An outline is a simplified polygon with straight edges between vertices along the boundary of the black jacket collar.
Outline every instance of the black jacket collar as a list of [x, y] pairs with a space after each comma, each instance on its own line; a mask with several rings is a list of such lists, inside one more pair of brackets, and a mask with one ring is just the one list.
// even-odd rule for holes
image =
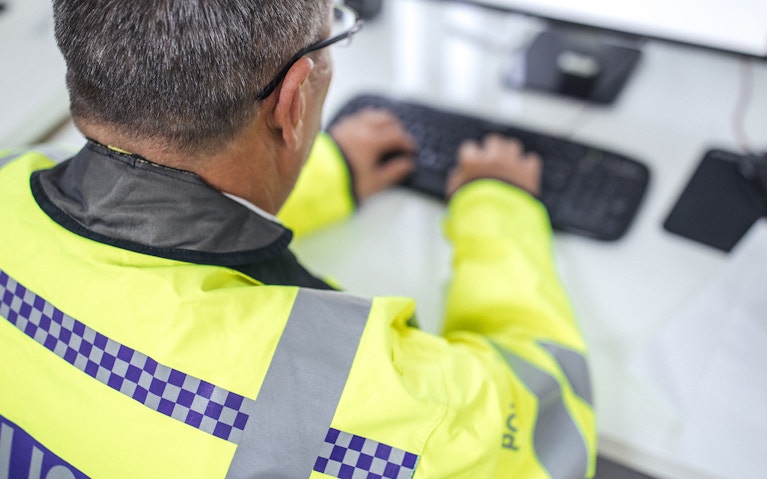
[[292, 278], [296, 275], [309, 275], [297, 263], [287, 248], [293, 233], [281, 225], [269, 220], [221, 194], [192, 173], [162, 166], [140, 157], [121, 153], [94, 142], [89, 142], [76, 156], [50, 169], [35, 173], [31, 180], [32, 191], [40, 207], [60, 225], [79, 235], [128, 250], [176, 260], [233, 267], [264, 281], [264, 276], [279, 276], [273, 283], [305, 285], [307, 278]]

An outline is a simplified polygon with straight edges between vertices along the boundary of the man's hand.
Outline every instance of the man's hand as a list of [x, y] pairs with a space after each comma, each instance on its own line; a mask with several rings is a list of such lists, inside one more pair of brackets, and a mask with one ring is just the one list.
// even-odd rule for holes
[[535, 153], [525, 153], [521, 142], [515, 139], [505, 138], [499, 135], [488, 135], [481, 143], [470, 141], [464, 142], [459, 149], [458, 156], [458, 164], [449, 176], [446, 188], [446, 197], [451, 197], [460, 187], [473, 180], [481, 178], [495, 178], [515, 185], [536, 196], [540, 193], [540, 183], [542, 164], [540, 156]]
[[414, 141], [407, 133], [393, 114], [381, 109], [365, 109], [341, 120], [328, 131], [345, 155], [354, 180], [354, 191], [359, 202], [389, 187], [404, 179], [413, 169], [413, 156], [417, 149]]

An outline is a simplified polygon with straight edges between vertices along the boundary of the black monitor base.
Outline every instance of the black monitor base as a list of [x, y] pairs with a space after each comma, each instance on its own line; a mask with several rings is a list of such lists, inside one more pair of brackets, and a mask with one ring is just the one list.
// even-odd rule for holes
[[630, 76], [641, 55], [640, 49], [636, 46], [611, 42], [609, 38], [585, 36], [580, 32], [570, 32], [555, 30], [546, 30], [538, 35], [507, 73], [507, 83], [516, 88], [527, 88], [559, 94], [599, 104], [610, 104], [615, 100]]

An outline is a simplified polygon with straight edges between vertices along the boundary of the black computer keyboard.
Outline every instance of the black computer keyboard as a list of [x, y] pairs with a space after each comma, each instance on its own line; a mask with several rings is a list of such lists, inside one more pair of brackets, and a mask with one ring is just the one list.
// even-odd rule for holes
[[520, 139], [528, 151], [538, 152], [544, 160], [540, 199], [547, 209], [554, 228], [559, 231], [569, 232], [605, 241], [618, 239], [624, 234], [632, 221], [645, 193], [649, 179], [649, 170], [642, 163], [621, 154], [507, 124], [502, 124], [467, 115], [376, 95], [362, 95], [351, 100], [337, 112], [329, 126], [345, 116], [366, 107], [386, 108], [396, 114], [419, 145], [416, 171], [402, 184], [437, 198], [444, 198], [445, 184], [448, 173], [455, 163], [458, 147], [464, 139], [480, 139], [492, 132]]

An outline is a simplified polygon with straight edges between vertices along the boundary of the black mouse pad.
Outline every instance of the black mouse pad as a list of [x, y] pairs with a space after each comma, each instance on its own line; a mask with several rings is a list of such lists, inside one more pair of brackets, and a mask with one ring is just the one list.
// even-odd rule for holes
[[704, 156], [663, 225], [668, 231], [724, 251], [729, 252], [757, 219], [765, 214], [765, 200], [757, 188], [742, 176], [738, 170], [735, 154], [729, 153], [722, 150], [710, 150]]

